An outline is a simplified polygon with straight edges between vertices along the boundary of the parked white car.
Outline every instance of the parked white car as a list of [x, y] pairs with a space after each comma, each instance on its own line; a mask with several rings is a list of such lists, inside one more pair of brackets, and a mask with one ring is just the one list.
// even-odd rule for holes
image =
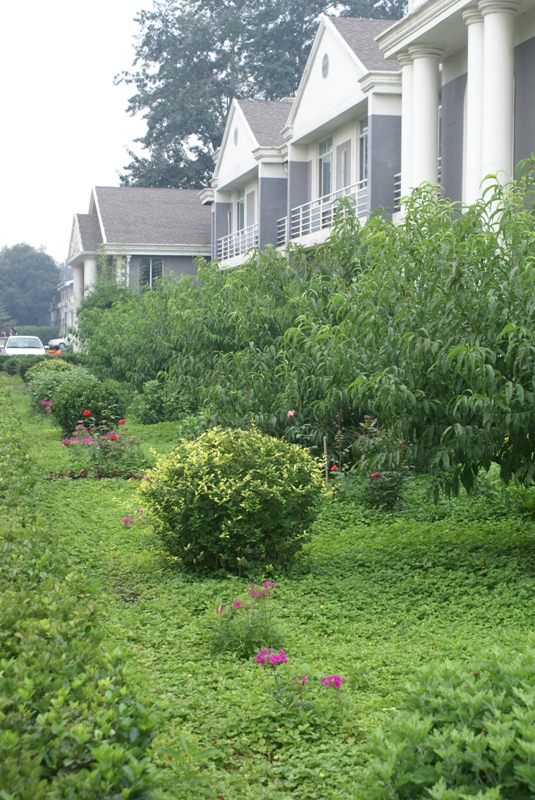
[[72, 346], [71, 342], [61, 336], [60, 338], [51, 339], [45, 347], [49, 349], [58, 349], [63, 350]]
[[6, 355], [45, 355], [45, 350], [41, 341], [38, 337], [17, 335], [18, 336], [11, 336], [7, 339], [4, 350], [2, 352]]

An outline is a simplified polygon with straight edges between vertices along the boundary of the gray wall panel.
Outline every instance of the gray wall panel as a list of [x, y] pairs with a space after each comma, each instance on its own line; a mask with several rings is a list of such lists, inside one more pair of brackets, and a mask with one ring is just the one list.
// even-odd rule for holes
[[368, 207], [370, 211], [383, 206], [387, 215], [391, 216], [394, 205], [394, 176], [401, 171], [401, 117], [388, 115], [371, 115], [368, 120], [369, 136]]
[[276, 246], [277, 240], [277, 221], [281, 218], [286, 216], [287, 212], [287, 204], [288, 182], [286, 178], [261, 178], [259, 182], [259, 245], [261, 250], [270, 244]]
[[464, 131], [464, 111], [467, 76], [465, 73], [442, 87], [442, 134], [441, 183], [445, 195], [453, 201], [461, 201], [463, 196], [463, 153]]
[[[351, 185], [351, 140], [348, 140], [336, 147], [336, 176], [335, 187], [337, 191], [347, 186]], [[343, 154], [344, 150], [346, 151], [345, 169], [343, 172]]]
[[515, 114], [514, 137], [514, 160], [515, 166], [521, 160], [529, 157], [535, 150], [535, 37], [515, 47]]
[[289, 209], [294, 208], [308, 202], [311, 198], [311, 171], [312, 163], [308, 162], [288, 161], [288, 205]]
[[231, 208], [231, 203], [227, 203], [215, 202], [214, 219], [214, 225], [213, 232], [214, 238], [212, 244], [212, 248], [213, 258], [216, 259], [217, 255], [217, 241], [224, 236], [228, 235], [229, 231], [228, 227], [228, 213]]

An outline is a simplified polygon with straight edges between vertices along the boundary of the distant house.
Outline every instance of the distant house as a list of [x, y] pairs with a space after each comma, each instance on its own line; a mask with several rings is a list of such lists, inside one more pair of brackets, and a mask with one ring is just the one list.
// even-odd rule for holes
[[97, 187], [92, 190], [88, 214], [75, 214], [71, 235], [68, 262], [73, 268], [73, 286], [74, 306], [77, 307], [85, 292], [95, 283], [99, 258], [110, 264], [118, 280], [136, 290], [153, 285], [157, 278], [169, 273], [193, 275], [196, 271], [194, 260], [197, 255], [210, 259], [210, 210], [201, 204], [197, 190], [126, 187]]
[[328, 236], [334, 220], [333, 210], [339, 197], [350, 197], [356, 214], [365, 217], [374, 209], [381, 208], [391, 216], [396, 206], [396, 183], [399, 179], [401, 143], [401, 67], [395, 59], [386, 60], [374, 39], [392, 25], [392, 21], [322, 16], [318, 30], [283, 135], [288, 148], [288, 217], [286, 223], [287, 240], [296, 240], [305, 245], [321, 242]]
[[277, 221], [286, 215], [287, 192], [286, 147], [281, 133], [291, 108], [291, 101], [235, 100], [231, 104], [221, 146], [215, 156], [215, 167], [211, 187], [200, 193], [203, 203], [212, 206], [212, 257], [225, 266], [234, 266], [244, 262], [246, 253], [254, 249], [263, 249], [270, 244], [276, 246], [278, 240]]

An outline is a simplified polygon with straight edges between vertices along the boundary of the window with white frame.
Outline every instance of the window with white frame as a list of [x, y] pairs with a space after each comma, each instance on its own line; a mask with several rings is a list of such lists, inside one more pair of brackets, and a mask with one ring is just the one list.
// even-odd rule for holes
[[332, 188], [332, 138], [329, 138], [319, 143], [319, 158], [318, 162], [319, 174], [319, 197], [331, 194]]
[[243, 189], [237, 190], [236, 211], [236, 231], [242, 231], [245, 227], [245, 197]]
[[368, 180], [368, 119], [366, 118], [360, 121], [359, 138], [359, 182], [363, 182]]
[[154, 286], [157, 279], [162, 277], [163, 271], [163, 259], [159, 257], [142, 257], [140, 262], [139, 277], [139, 285], [146, 288]]

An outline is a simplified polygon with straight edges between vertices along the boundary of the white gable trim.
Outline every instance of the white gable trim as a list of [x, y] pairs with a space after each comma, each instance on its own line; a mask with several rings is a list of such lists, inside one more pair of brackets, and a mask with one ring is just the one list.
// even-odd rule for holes
[[212, 186], [216, 188], [221, 163], [234, 125], [235, 114], [239, 114], [256, 147], [260, 146], [238, 101], [235, 97], [232, 101], [221, 144], [217, 151], [217, 159], [213, 175]]

